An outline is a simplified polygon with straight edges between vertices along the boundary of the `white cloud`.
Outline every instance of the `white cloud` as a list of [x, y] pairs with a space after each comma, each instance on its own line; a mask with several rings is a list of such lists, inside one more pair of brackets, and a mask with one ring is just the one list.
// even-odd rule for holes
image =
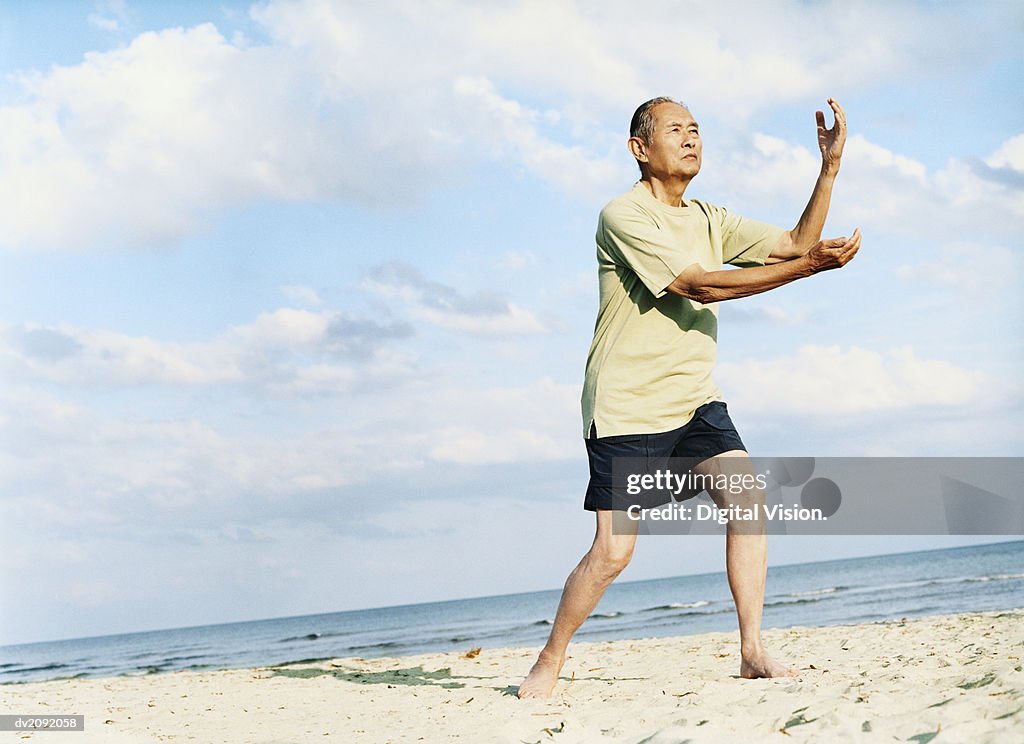
[[[966, 161], [952, 159], [941, 169], [929, 170], [923, 163], [899, 154], [856, 133], [849, 138], [833, 197], [828, 223], [838, 227], [824, 236], [847, 234], [856, 226], [862, 226], [869, 247], [872, 234], [898, 234], [944, 240], [969, 228], [978, 234], [1009, 239], [1024, 228], [1024, 188], [980, 173]], [[820, 166], [820, 155], [806, 146], [759, 133], [736, 141], [722, 162], [711, 165], [701, 176], [703, 184], [732, 201], [770, 213], [786, 215], [786, 228], [796, 223], [801, 205], [806, 203]], [[988, 160], [1001, 163], [1015, 147], [1010, 139]]]
[[87, 22], [91, 25], [101, 30], [111, 32], [123, 31], [129, 20], [128, 11], [124, 0], [104, 0], [95, 4], [96, 10], [88, 15]]
[[393, 475], [409, 465], [406, 452], [390, 459], [377, 456], [394, 436], [380, 430], [370, 437], [338, 409], [328, 406], [302, 426], [294, 425], [299, 413], [269, 429], [251, 424], [240, 429], [231, 425], [231, 413], [258, 420], [261, 408], [230, 398], [227, 420], [217, 420], [224, 409], [213, 403], [194, 413], [198, 418], [164, 419], [133, 410], [122, 413], [70, 402], [60, 397], [21, 386], [8, 389], [0, 399], [0, 425], [6, 517], [47, 525], [46, 531], [76, 530], [91, 526], [107, 530], [155, 528], [166, 533], [181, 527], [206, 527], [212, 514], [229, 513], [240, 522], [260, 513], [265, 520], [294, 510], [287, 498]]
[[[201, 522], [208, 510], [222, 508], [237, 514], [242, 495], [275, 514], [282, 498], [386, 479], [430, 463], [483, 464], [551, 461], [578, 455], [579, 387], [543, 379], [512, 385], [488, 384], [472, 368], [460, 369], [458, 356], [445, 359], [456, 368], [439, 373], [402, 342], [413, 335], [409, 323], [360, 317], [328, 309], [279, 308], [201, 341], [181, 343], [71, 325], [8, 325], [0, 328], [0, 359], [8, 385], [0, 401], [0, 467], [7, 492], [20, 495], [8, 504], [7, 513], [28, 520], [46, 519], [56, 530], [92, 525], [115, 530], [160, 513], [172, 524]], [[513, 304], [486, 294], [464, 295], [416, 274], [413, 314], [459, 330], [513, 332], [538, 330], [537, 320]]]
[[909, 346], [882, 352], [857, 347], [821, 346], [802, 346], [794, 356], [768, 360], [750, 360], [719, 365], [716, 376], [730, 399], [746, 410], [776, 414], [781, 416], [798, 415], [829, 417], [870, 412], [897, 412], [920, 407], [957, 408], [979, 401], [991, 388], [992, 382], [987, 374], [942, 360], [920, 358]]
[[287, 285], [280, 288], [284, 296], [291, 301], [301, 305], [316, 307], [322, 305], [323, 301], [315, 290], [309, 287], [298, 285]]
[[331, 320], [327, 314], [291, 308], [282, 308], [270, 313], [261, 314], [253, 323], [234, 328], [228, 333], [246, 343], [256, 346], [275, 346], [300, 349], [320, 343], [325, 339]]
[[466, 387], [449, 387], [438, 391], [427, 409], [432, 420], [443, 423], [430, 433], [429, 456], [438, 461], [468, 464], [535, 462], [564, 459], [581, 454], [580, 385], [558, 384], [547, 377], [512, 387], [470, 387], [470, 380], [465, 381]]
[[[311, 407], [291, 406], [287, 417], [278, 420], [267, 400], [245, 401], [227, 392], [181, 418], [164, 418], [136, 406], [96, 408], [22, 385], [9, 385], [0, 398], [0, 459], [7, 521], [47, 525], [46, 532], [97, 528], [109, 533], [157, 528], [163, 534], [206, 527], [213, 516], [239, 522], [308, 519], [325, 489], [333, 490], [331, 512], [343, 513], [358, 483], [383, 496], [394, 491], [397, 478], [412, 478], [428, 465], [439, 466], [550, 462], [580, 456], [578, 413], [579, 386], [559, 384], [544, 378], [514, 386], [472, 387], [470, 376], [409, 387], [403, 395], [355, 395]], [[173, 397], [156, 410], [179, 410]], [[476, 493], [458, 492], [452, 498], [476, 498]], [[321, 372], [316, 367], [303, 371], [313, 377]], [[269, 426], [258, 423], [270, 414]]]
[[540, 113], [499, 94], [490, 80], [479, 77], [460, 77], [454, 84], [464, 118], [475, 123], [478, 130], [492, 133], [492, 137], [483, 141], [484, 153], [506, 153], [541, 180], [551, 184], [563, 191], [590, 201], [601, 200], [627, 180], [625, 163], [619, 153], [621, 142], [612, 150], [599, 155], [581, 145], [565, 145], [543, 135], [539, 123], [544, 119]]
[[515, 271], [529, 266], [533, 266], [537, 265], [538, 261], [536, 254], [528, 250], [511, 250], [506, 252], [495, 262], [498, 268], [506, 270]]
[[[212, 24], [143, 33], [124, 49], [87, 55], [83, 63], [22, 79], [32, 103], [0, 109], [0, 165], [6, 174], [0, 185], [0, 231], [7, 246], [116, 247], [172, 240], [195, 230], [216, 210], [254, 198], [282, 199], [336, 198], [381, 200], [400, 185], [413, 190], [433, 151], [429, 136], [412, 148], [397, 146], [407, 133], [372, 131], [371, 112], [347, 104], [333, 81], [277, 49], [228, 43]], [[388, 168], [376, 167], [387, 153]]]
[[209, 341], [181, 343], [63, 324], [51, 327], [32, 325], [0, 327], [0, 361], [11, 379], [57, 383], [73, 386], [127, 387], [145, 385], [191, 386], [250, 385], [280, 392], [297, 391], [343, 392], [358, 384], [396, 384], [410, 375], [403, 354], [383, 348], [390, 340], [408, 337], [413, 333], [408, 324], [364, 319], [326, 310], [318, 312], [289, 308], [259, 315], [252, 323], [235, 326]]
[[375, 268], [364, 284], [365, 288], [383, 297], [400, 299], [411, 308], [412, 315], [440, 328], [475, 334], [540, 334], [548, 332], [549, 327], [530, 311], [491, 292], [480, 292], [468, 295], [453, 287], [428, 279], [416, 268], [400, 262], [392, 262]]
[[[623, 149], [622, 114], [653, 91], [678, 94], [739, 127], [759, 109], [828, 89], [850, 90], [922, 69], [952, 53], [984, 58], [1004, 27], [995, 25], [987, 34], [962, 33], [953, 42], [945, 32], [954, 15], [969, 27], [972, 21], [941, 7], [923, 15], [911, 7], [873, 5], [843, 10], [792, 2], [745, 6], [741, 24], [730, 5], [690, 9], [682, 15], [673, 4], [654, 3], [642, 17], [626, 6], [528, 2], [501, 6], [466, 3], [358, 4], [311, 0], [257, 4], [251, 15], [269, 37], [269, 44], [227, 38], [212, 24], [142, 33], [123, 48], [87, 54], [82, 63], [21, 77], [25, 102], [0, 108], [0, 238], [6, 246], [88, 248], [148, 245], [189, 235], [225, 207], [256, 199], [291, 200], [308, 199], [390, 203], [399, 190], [408, 201], [471, 163], [500, 156], [560, 190], [588, 199], [606, 198], [610, 185], [633, 171]], [[862, 146], [862, 156], [913, 181], [913, 162]], [[102, 7], [93, 21], [111, 25], [117, 3]], [[991, 162], [1018, 163], [1009, 149]], [[857, 44], [836, 44], [835, 39], [859, 39]], [[898, 195], [899, 182], [886, 195]]]
[[864, 165], [878, 171], [897, 176], [901, 179], [916, 182], [921, 185], [925, 185], [927, 169], [923, 164], [910, 158], [899, 155], [880, 145], [871, 142], [862, 135], [854, 134], [849, 139], [844, 154], [849, 154], [852, 161], [860, 165]]
[[[163, 511], [189, 508], [206, 495], [218, 492], [227, 472], [238, 478], [246, 469], [236, 456], [242, 452], [230, 453], [222, 436], [197, 421], [143, 421], [106, 415], [56, 397], [24, 388], [13, 388], [0, 397], [2, 424], [0, 428], [5, 458], [4, 478], [10, 497], [5, 505], [6, 512], [27, 519], [45, 518], [51, 527], [74, 528], [87, 524], [112, 528], [130, 521], [149, 504]], [[132, 508], [124, 508], [126, 498], [136, 502]], [[262, 476], [274, 478], [274, 474], [265, 471]], [[253, 457], [249, 465], [259, 464]]]
[[469, 464], [485, 464], [499, 462], [514, 462], [526, 460], [563, 459], [568, 455], [563, 448], [559, 448], [550, 434], [531, 429], [494, 432], [483, 431], [470, 427], [449, 426], [436, 431], [438, 442], [430, 451], [430, 457], [442, 461]]
[[1024, 134], [1019, 134], [1005, 141], [997, 151], [984, 160], [988, 165], [994, 168], [1002, 168], [1007, 167], [1017, 171], [1024, 171]]
[[90, 25], [105, 31], [112, 31], [110, 32], [121, 30], [120, 22], [115, 18], [106, 17], [96, 13], [94, 13], [89, 15], [87, 19]]
[[475, 316], [462, 313], [452, 313], [430, 308], [421, 308], [422, 317], [429, 322], [441, 328], [477, 334], [528, 334], [543, 333], [547, 331], [547, 327], [530, 312], [513, 303], [509, 303], [505, 312], [491, 316]]
[[959, 242], [943, 246], [927, 261], [896, 267], [896, 274], [907, 281], [916, 282], [923, 281], [954, 288], [959, 293], [970, 291], [977, 293], [976, 302], [996, 297], [995, 290], [1019, 287], [1021, 273], [1020, 258], [1014, 251], [999, 245], [984, 245], [966, 242]]
[[725, 303], [720, 310], [720, 315], [725, 322], [765, 322], [787, 326], [801, 325], [805, 323], [812, 312], [808, 309], [795, 310], [777, 305]]
[[161, 341], [109, 331], [88, 329], [63, 324], [51, 327], [32, 325], [3, 328], [3, 344], [0, 348], [0, 356], [8, 373], [14, 377], [67, 384], [131, 385], [136, 384], [202, 385], [241, 380], [242, 373], [233, 360], [221, 350], [209, 345], [190, 345]]

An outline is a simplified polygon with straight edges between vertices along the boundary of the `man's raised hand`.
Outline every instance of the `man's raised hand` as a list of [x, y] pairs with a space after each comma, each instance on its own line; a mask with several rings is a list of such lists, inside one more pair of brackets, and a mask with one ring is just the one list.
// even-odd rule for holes
[[816, 111], [817, 133], [819, 147], [822, 153], [823, 167], [834, 170], [838, 170], [839, 165], [846, 139], [847, 133], [846, 115], [836, 99], [830, 98], [827, 101], [834, 114], [834, 126], [830, 129], [826, 128], [824, 113], [820, 110]]
[[859, 249], [861, 242], [861, 233], [857, 227], [849, 238], [843, 237], [824, 240], [818, 242], [809, 251], [806, 256], [814, 273], [844, 266], [853, 258]]

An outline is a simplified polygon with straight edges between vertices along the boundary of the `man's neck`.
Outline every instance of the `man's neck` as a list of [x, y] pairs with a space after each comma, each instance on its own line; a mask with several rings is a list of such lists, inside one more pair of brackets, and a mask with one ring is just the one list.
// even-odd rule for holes
[[652, 194], [658, 200], [672, 207], [686, 206], [683, 196], [691, 180], [669, 179], [663, 180], [649, 174], [644, 174], [640, 181]]

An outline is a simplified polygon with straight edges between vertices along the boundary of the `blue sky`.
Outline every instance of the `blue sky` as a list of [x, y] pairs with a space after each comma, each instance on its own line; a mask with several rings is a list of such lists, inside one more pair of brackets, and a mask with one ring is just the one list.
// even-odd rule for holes
[[[581, 509], [586, 476], [578, 398], [597, 302], [593, 234], [598, 210], [637, 178], [625, 144], [629, 116], [639, 102], [662, 93], [685, 99], [702, 125], [704, 170], [687, 193], [790, 228], [806, 203], [818, 167], [813, 112], [834, 95], [848, 112], [851, 134], [825, 235], [864, 231], [862, 252], [849, 267], [721, 307], [719, 381], [751, 452], [768, 455], [1022, 455], [1020, 236], [1024, 227], [1024, 126], [1019, 38], [1024, 12], [1015, 3], [646, 3], [641, 14], [614, 3], [144, 3], [12, 3], [0, 8], [0, 309], [2, 555], [4, 606], [0, 642], [17, 642], [559, 587], [593, 536], [593, 517]], [[717, 570], [724, 566], [721, 539], [646, 539], [622, 580]], [[854, 538], [819, 542], [779, 538], [770, 547], [775, 563], [968, 542], [967, 538]]]

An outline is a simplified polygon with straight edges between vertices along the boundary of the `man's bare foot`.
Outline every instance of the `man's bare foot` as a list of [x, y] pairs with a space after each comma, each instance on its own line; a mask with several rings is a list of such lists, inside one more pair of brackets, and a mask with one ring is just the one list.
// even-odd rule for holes
[[771, 658], [766, 652], [762, 652], [749, 656], [742, 656], [740, 676], [747, 679], [782, 677], [795, 677], [799, 676], [798, 670], [787, 667]]
[[564, 663], [564, 656], [560, 658], [547, 655], [542, 651], [527, 676], [518, 688], [517, 696], [521, 699], [526, 698], [549, 698], [558, 679], [559, 673]]

